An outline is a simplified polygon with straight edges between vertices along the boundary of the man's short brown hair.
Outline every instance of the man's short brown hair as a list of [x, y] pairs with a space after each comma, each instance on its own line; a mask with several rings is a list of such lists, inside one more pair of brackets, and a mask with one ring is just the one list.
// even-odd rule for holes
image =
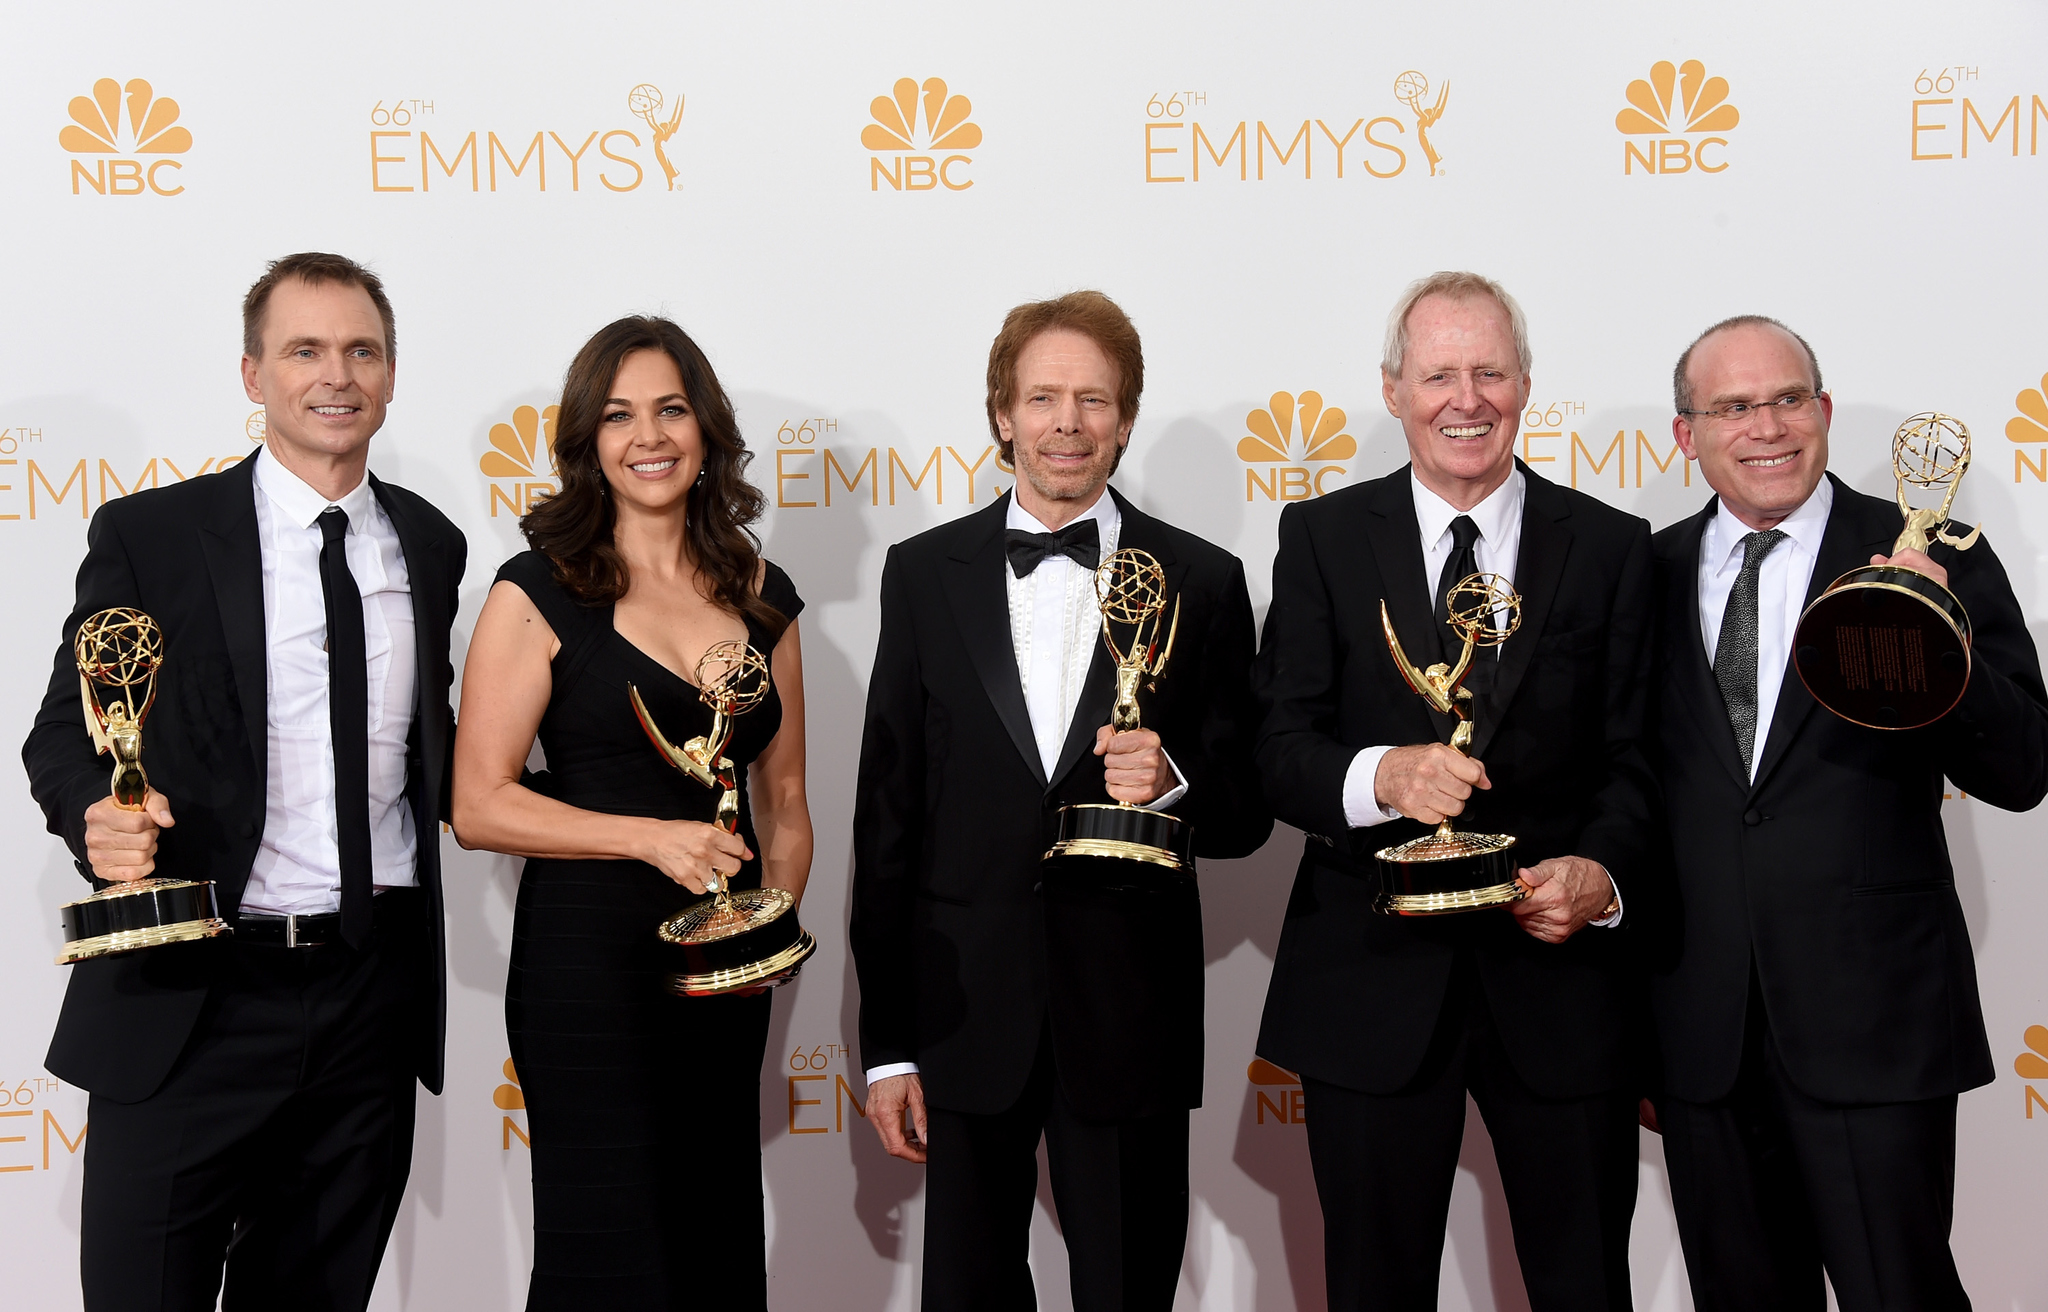
[[1043, 333], [1062, 330], [1077, 332], [1096, 342], [1118, 373], [1117, 405], [1119, 425], [1133, 425], [1139, 410], [1144, 368], [1139, 334], [1128, 316], [1113, 300], [1097, 290], [1079, 290], [1048, 300], [1023, 304], [1010, 310], [991, 348], [987, 369], [987, 417], [1004, 466], [1014, 465], [1012, 446], [1002, 436], [997, 418], [1014, 404], [1019, 384], [1018, 363], [1027, 344]]
[[296, 279], [312, 284], [336, 283], [360, 287], [374, 303], [383, 325], [387, 359], [395, 359], [395, 334], [394, 315], [380, 279], [366, 268], [342, 255], [319, 252], [302, 252], [273, 261], [247, 293], [243, 302], [244, 356], [258, 360], [262, 353], [262, 333], [268, 301], [275, 288], [285, 280]]

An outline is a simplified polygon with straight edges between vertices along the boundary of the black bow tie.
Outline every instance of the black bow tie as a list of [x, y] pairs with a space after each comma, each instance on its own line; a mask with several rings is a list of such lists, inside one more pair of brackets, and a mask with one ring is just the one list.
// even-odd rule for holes
[[1064, 555], [1090, 571], [1097, 568], [1100, 554], [1098, 520], [1091, 517], [1078, 520], [1052, 533], [1032, 532], [1014, 528], [1006, 530], [1005, 539], [1008, 559], [1015, 576], [1021, 579], [1031, 574], [1047, 556]]

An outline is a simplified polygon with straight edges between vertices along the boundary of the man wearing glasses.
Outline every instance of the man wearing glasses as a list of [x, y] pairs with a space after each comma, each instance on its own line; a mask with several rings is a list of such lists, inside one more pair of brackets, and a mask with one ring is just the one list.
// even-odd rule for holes
[[[1681, 356], [1674, 375], [1676, 441], [1718, 495], [1697, 514], [1655, 535], [1657, 687], [1650, 747], [1669, 810], [1676, 887], [1645, 880], [1630, 913], [1655, 928], [1653, 1000], [1661, 1049], [1662, 1089], [1656, 1105], [1693, 1298], [1698, 1309], [1823, 1309], [1823, 1267], [1843, 1310], [1969, 1308], [1950, 1249], [1957, 1095], [1993, 1079], [1966, 923], [1957, 898], [1940, 815], [1945, 775], [1978, 803], [2024, 811], [2048, 794], [2048, 701], [2036, 652], [2004, 570], [1987, 542], [1888, 555], [1902, 522], [1894, 501], [1858, 494], [1826, 471], [1832, 405], [1810, 346], [1778, 321], [1748, 314], [1710, 327]], [[1934, 726], [1901, 733], [1862, 728], [1818, 707], [1789, 665], [1791, 639], [1802, 608], [1841, 573], [1866, 563], [1906, 565], [1945, 583], [1964, 603], [1974, 627], [1971, 678], [1961, 703]]]
[[[1403, 426], [1413, 463], [1390, 476], [1289, 507], [1281, 518], [1272, 600], [1253, 680], [1265, 714], [1256, 757], [1276, 815], [1308, 833], [1281, 935], [1260, 1035], [1259, 1056], [1301, 1074], [1307, 1097], [1309, 1148], [1324, 1218], [1329, 1308], [1433, 1309], [1469, 1091], [1492, 1137], [1532, 1310], [1628, 1309], [1628, 1238], [1636, 1190], [1637, 1100], [1627, 1046], [1641, 1032], [1626, 971], [1622, 895], [1660, 867], [1650, 821], [1652, 780], [1637, 741], [1649, 682], [1650, 537], [1647, 523], [1542, 478], [1515, 460], [1515, 432], [1529, 397], [1530, 357], [1522, 311], [1497, 283], [1470, 273], [1439, 273], [1414, 284], [1393, 308], [1381, 365], [1384, 400]], [[1447, 815], [1468, 829], [1513, 834], [1527, 899], [1509, 907], [1414, 919], [1376, 913], [1375, 850], [1422, 836]], [[1475, 693], [1471, 758], [1447, 746], [1453, 726], [1405, 685], [1382, 632], [1381, 602], [1414, 661], [1455, 660], [1463, 642], [1445, 624], [1449, 588], [1479, 570], [1501, 575], [1522, 595], [1521, 627], [1501, 647], [1480, 649], [1465, 683]]]

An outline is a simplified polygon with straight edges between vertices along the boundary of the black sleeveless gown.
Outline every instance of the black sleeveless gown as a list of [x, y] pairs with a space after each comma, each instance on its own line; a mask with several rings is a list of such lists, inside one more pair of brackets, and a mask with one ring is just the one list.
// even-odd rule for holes
[[[765, 1251], [757, 1098], [773, 995], [687, 999], [667, 993], [663, 977], [673, 968], [654, 929], [696, 896], [642, 861], [533, 859], [524, 867], [517, 899], [506, 1001], [510, 1047], [529, 1113], [536, 1244], [527, 1308], [604, 1310], [765, 1309]], [[636, 723], [626, 685], [636, 685], [656, 723], [674, 743], [708, 731], [711, 716], [694, 687], [614, 632], [612, 606], [583, 606], [554, 582], [547, 557], [531, 550], [508, 561], [496, 577], [521, 587], [553, 629], [562, 649], [552, 664], [553, 692], [538, 732], [548, 766], [530, 785], [572, 806], [613, 814], [712, 821], [718, 795], [669, 765]], [[757, 855], [732, 880], [734, 887], [759, 887], [761, 871], [745, 785], [747, 768], [781, 727], [782, 703], [773, 691], [760, 706], [739, 718], [727, 755], [739, 767], [740, 833]], [[793, 621], [804, 606], [785, 573], [771, 563], [766, 568], [761, 597]], [[748, 640], [766, 656], [774, 644], [751, 620]]]

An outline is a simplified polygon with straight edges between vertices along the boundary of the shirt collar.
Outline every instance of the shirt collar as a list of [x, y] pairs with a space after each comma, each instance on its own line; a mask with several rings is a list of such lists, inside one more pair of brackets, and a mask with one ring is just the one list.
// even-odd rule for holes
[[1469, 515], [1479, 530], [1482, 539], [1497, 550], [1519, 529], [1525, 492], [1525, 481], [1519, 467], [1512, 468], [1507, 479], [1484, 499], [1468, 511], [1459, 511], [1424, 485], [1411, 469], [1411, 487], [1421, 541], [1426, 553], [1439, 542], [1459, 515]]
[[[1786, 533], [1793, 543], [1810, 557], [1817, 557], [1831, 511], [1833, 496], [1831, 480], [1824, 476], [1804, 503], [1774, 527]], [[1754, 530], [1734, 515], [1723, 500], [1719, 500], [1715, 517], [1708, 526], [1705, 558], [1716, 569], [1723, 568], [1732, 557], [1740, 553], [1742, 540]]]
[[258, 487], [286, 521], [299, 528], [312, 528], [329, 505], [339, 506], [348, 516], [351, 531], [362, 531], [373, 500], [367, 473], [352, 490], [336, 501], [330, 501], [288, 469], [270, 453], [259, 452], [255, 459], [254, 477]]
[[[1106, 484], [1095, 503], [1071, 523], [1090, 518], [1098, 521], [1098, 533], [1105, 539], [1120, 527], [1120, 511]], [[1013, 492], [1006, 516], [1006, 528], [1037, 532], [1052, 532], [1022, 505]]]

